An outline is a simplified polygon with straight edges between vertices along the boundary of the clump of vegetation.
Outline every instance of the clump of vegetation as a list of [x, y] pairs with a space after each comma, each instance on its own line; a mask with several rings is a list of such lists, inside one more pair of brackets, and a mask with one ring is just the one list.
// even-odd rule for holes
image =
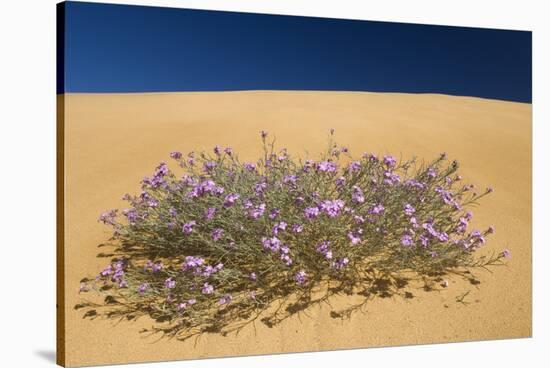
[[110, 243], [112, 261], [94, 279], [82, 279], [81, 292], [95, 291], [104, 296], [102, 303], [87, 301], [75, 307], [86, 309], [85, 317], [105, 316], [130, 320], [146, 315], [157, 321], [151, 331], [182, 339], [205, 332], [231, 332], [259, 318], [270, 326], [314, 304], [326, 301], [334, 294], [363, 295], [364, 301], [345, 310], [330, 312], [333, 317], [348, 316], [372, 297], [394, 295], [413, 296], [405, 287], [412, 280], [422, 280], [426, 289], [448, 286], [442, 276], [451, 273], [468, 277], [469, 269], [501, 264], [508, 251], [490, 256], [475, 256], [476, 251], [494, 230], [491, 226], [483, 231], [468, 229], [472, 214], [467, 209], [493, 190], [476, 193], [473, 186], [461, 184], [457, 161], [448, 163], [444, 153], [432, 162], [400, 161], [391, 156], [379, 157], [368, 152], [356, 161], [346, 149], [333, 143], [331, 130], [329, 148], [317, 161], [293, 159], [285, 148], [277, 151], [265, 132], [261, 132], [264, 154], [257, 162], [241, 162], [231, 148], [215, 147], [211, 154], [171, 152], [170, 156], [179, 166], [178, 176], [163, 161], [151, 177], [143, 178], [141, 194], [124, 196], [130, 205], [128, 209], [108, 211], [100, 216], [100, 221], [114, 228]]

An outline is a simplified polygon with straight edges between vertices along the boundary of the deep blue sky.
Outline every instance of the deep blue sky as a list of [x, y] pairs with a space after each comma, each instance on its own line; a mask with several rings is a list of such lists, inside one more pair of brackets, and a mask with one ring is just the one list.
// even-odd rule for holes
[[150, 7], [67, 2], [65, 6], [65, 78], [59, 78], [58, 92], [147, 92], [170, 91], [272, 90], [329, 90], [440, 93], [527, 102], [531, 102], [531, 32], [315, 18]]

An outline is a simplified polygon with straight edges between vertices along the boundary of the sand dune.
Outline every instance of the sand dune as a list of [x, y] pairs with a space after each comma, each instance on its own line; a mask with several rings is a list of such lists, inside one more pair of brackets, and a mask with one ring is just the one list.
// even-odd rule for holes
[[[70, 94], [65, 96], [66, 220], [65, 238], [66, 360], [67, 365], [81, 365], [334, 349], [486, 339], [528, 337], [531, 332], [531, 105], [475, 98], [428, 94], [251, 91], [247, 92], [125, 94]], [[482, 252], [490, 252], [509, 248], [513, 254], [508, 267], [494, 268], [493, 273], [479, 272], [481, 284], [476, 287], [451, 278], [449, 289], [436, 293], [417, 292], [414, 299], [379, 299], [372, 302], [366, 313], [355, 313], [349, 321], [331, 319], [328, 306], [313, 308], [304, 315], [292, 318], [271, 329], [261, 324], [245, 329], [237, 336], [206, 335], [195, 341], [181, 342], [142, 337], [137, 331], [152, 324], [146, 320], [115, 325], [111, 321], [83, 320], [81, 312], [72, 309], [79, 302], [78, 287], [82, 276], [97, 274], [106, 259], [96, 259], [97, 245], [109, 237], [108, 229], [96, 221], [99, 213], [107, 209], [123, 206], [122, 194], [138, 192], [140, 179], [151, 172], [160, 160], [167, 160], [169, 151], [210, 149], [216, 144], [233, 146], [243, 159], [255, 159], [260, 153], [259, 131], [265, 129], [276, 136], [278, 142], [294, 153], [310, 152], [313, 156], [325, 147], [328, 129], [336, 128], [336, 139], [358, 156], [365, 151], [431, 159], [441, 152], [460, 160], [463, 178], [481, 187], [492, 186], [496, 191], [475, 210], [474, 224], [495, 226], [496, 232]], [[470, 289], [466, 305], [456, 302], [455, 297]], [[344, 307], [348, 301], [343, 296], [333, 302]]]

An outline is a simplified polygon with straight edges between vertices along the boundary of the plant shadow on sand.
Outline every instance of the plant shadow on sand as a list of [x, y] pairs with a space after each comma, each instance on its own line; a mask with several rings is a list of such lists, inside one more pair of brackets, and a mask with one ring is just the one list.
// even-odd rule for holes
[[[435, 272], [420, 276], [412, 274], [406, 275], [382, 274], [372, 269], [367, 269], [362, 277], [351, 280], [328, 280], [309, 288], [302, 288], [298, 293], [293, 285], [278, 285], [270, 289], [273, 294], [270, 305], [243, 305], [238, 303], [227, 305], [222, 309], [212, 308], [211, 318], [193, 326], [180, 322], [175, 323], [169, 316], [140, 304], [109, 295], [98, 301], [85, 301], [76, 305], [73, 309], [86, 311], [83, 315], [84, 319], [108, 318], [116, 323], [135, 321], [143, 317], [151, 320], [155, 325], [148, 329], [143, 329], [139, 332], [149, 336], [157, 335], [159, 339], [172, 338], [183, 341], [193, 338], [199, 339], [203, 334], [212, 333], [226, 336], [234, 332], [236, 336], [244, 328], [250, 325], [254, 327], [258, 322], [272, 328], [292, 316], [308, 315], [308, 311], [315, 306], [326, 304], [330, 307], [330, 318], [346, 321], [350, 319], [355, 312], [366, 313], [369, 303], [377, 298], [385, 299], [394, 298], [412, 299], [417, 297], [419, 293], [439, 292], [448, 287], [447, 276], [460, 278], [477, 288], [481, 281], [469, 270], [453, 271], [449, 273], [443, 272]], [[334, 308], [330, 300], [339, 296], [345, 296], [350, 299], [345, 308]], [[470, 304], [466, 299], [472, 290], [467, 290], [450, 300], [465, 306]], [[113, 285], [106, 285], [99, 289], [105, 292], [112, 291]], [[100, 253], [97, 257], [111, 257], [112, 254]], [[114, 258], [115, 263], [121, 258]], [[449, 308], [448, 302], [443, 307]]]
[[[111, 261], [94, 279], [81, 279], [80, 292], [94, 291], [95, 300], [88, 300], [74, 307], [85, 310], [84, 318], [104, 317], [129, 321], [147, 316], [156, 322], [152, 327], [141, 332], [184, 340], [205, 333], [237, 333], [245, 326], [260, 321], [270, 328], [321, 303], [330, 304], [334, 296], [345, 296], [349, 302], [345, 309], [331, 308], [332, 318], [348, 318], [356, 311], [364, 310], [372, 299], [398, 297], [413, 299], [417, 290], [434, 291], [448, 287], [444, 275], [466, 278], [474, 286], [480, 283], [469, 270], [503, 265], [509, 251], [479, 256], [476, 252], [495, 230], [491, 225], [484, 231], [468, 229], [473, 214], [467, 210], [493, 191], [490, 187], [478, 194], [473, 185], [463, 185], [457, 160], [447, 163], [446, 153], [429, 162], [420, 162], [414, 158], [404, 161], [388, 155], [381, 157], [368, 152], [356, 161], [344, 147], [333, 143], [331, 130], [327, 151], [316, 161], [291, 158], [286, 149], [275, 150], [274, 141], [268, 142], [266, 132], [261, 132], [264, 155], [254, 163], [240, 161], [231, 148], [215, 147], [212, 154], [171, 152], [170, 156], [182, 171], [176, 175], [163, 161], [157, 166], [153, 175], [143, 178], [140, 195], [124, 195], [131, 207], [122, 211], [122, 222], [116, 209], [102, 214], [98, 220], [113, 228], [113, 237], [104, 245], [112, 250], [98, 254]], [[456, 301], [465, 303], [466, 294]]]

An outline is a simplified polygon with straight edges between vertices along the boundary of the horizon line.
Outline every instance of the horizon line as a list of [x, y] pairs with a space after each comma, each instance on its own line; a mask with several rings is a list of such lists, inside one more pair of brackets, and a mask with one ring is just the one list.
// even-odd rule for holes
[[145, 95], [164, 94], [203, 93], [228, 93], [251, 92], [298, 92], [296, 93], [305, 92], [334, 93], [359, 93], [382, 94], [397, 94], [420, 95], [437, 95], [454, 97], [473, 98], [479, 99], [526, 104], [533, 104], [532, 100], [528, 101], [521, 101], [505, 99], [484, 97], [480, 96], [452, 94], [439, 92], [412, 92], [390, 91], [375, 91], [353, 90], [331, 90], [287, 89], [241, 89], [231, 90], [178, 90], [156, 91], [121, 91], [113, 92], [109, 91], [105, 92], [89, 91], [66, 91], [55, 94], [59, 96], [71, 94], [88, 95], [136, 95], [141, 94]]

